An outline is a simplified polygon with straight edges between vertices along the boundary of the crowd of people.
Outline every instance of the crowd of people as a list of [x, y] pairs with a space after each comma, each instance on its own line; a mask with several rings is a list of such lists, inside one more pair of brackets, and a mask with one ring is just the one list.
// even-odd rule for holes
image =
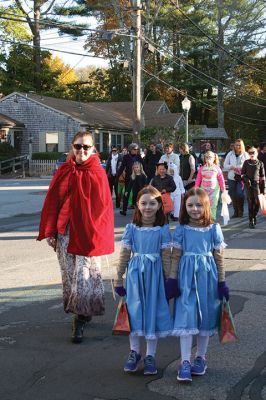
[[111, 193], [115, 192], [116, 202], [116, 207], [121, 208], [120, 214], [126, 216], [128, 206], [135, 208], [138, 191], [149, 184], [155, 187], [163, 194], [170, 193], [173, 204], [173, 209], [169, 216], [174, 221], [178, 220], [181, 201], [186, 191], [195, 186], [203, 188], [208, 194], [213, 218], [217, 219], [217, 210], [220, 194], [226, 192], [226, 186], [224, 177], [226, 173], [229, 194], [231, 198], [234, 212], [230, 218], [242, 218], [244, 213], [244, 202], [245, 196], [248, 202], [249, 228], [255, 228], [259, 204], [258, 195], [265, 192], [265, 176], [266, 144], [264, 143], [258, 147], [245, 147], [243, 140], [237, 139], [230, 147], [223, 160], [223, 171], [220, 165], [220, 161], [212, 143], [205, 142], [198, 156], [193, 152], [192, 147], [186, 143], [182, 143], [177, 146], [179, 153], [175, 153], [173, 143], [166, 143], [163, 148], [155, 143], [151, 143], [141, 157], [139, 146], [135, 143], [130, 144], [128, 149], [124, 148], [120, 154], [117, 147], [113, 147], [107, 162], [106, 170], [110, 187]]
[[[194, 375], [204, 375], [207, 369], [206, 354], [210, 337], [217, 332], [221, 300], [229, 301], [229, 289], [225, 281], [224, 252], [225, 243], [220, 225], [215, 222], [220, 191], [225, 192], [225, 182], [217, 155], [211, 146], [207, 146], [197, 157], [185, 142], [179, 145], [179, 154], [175, 154], [173, 143], [165, 144], [164, 155], [153, 142], [143, 158], [140, 154], [139, 147], [135, 142], [121, 152], [114, 146], [104, 171], [95, 150], [92, 133], [79, 131], [72, 140], [71, 150], [67, 162], [59, 168], [52, 181], [44, 203], [41, 217], [38, 240], [46, 239], [48, 244], [56, 251], [62, 275], [64, 312], [74, 314], [72, 333], [72, 343], [82, 342], [84, 326], [94, 315], [103, 315], [105, 310], [103, 281], [101, 275], [101, 256], [114, 252], [114, 218], [112, 195], [114, 190], [117, 207], [122, 207], [120, 213], [125, 216], [130, 200], [134, 210], [132, 223], [127, 224], [124, 231], [114, 284], [116, 293], [126, 301], [131, 327], [129, 338], [130, 351], [124, 366], [124, 371], [131, 374], [138, 370], [141, 360], [141, 337], [145, 339], [144, 375], [157, 375], [156, 356], [158, 338], [175, 335], [180, 338], [181, 358], [177, 379], [181, 382], [191, 382]], [[234, 210], [234, 219], [243, 217], [244, 189], [248, 200], [249, 227], [254, 229], [259, 208], [258, 193], [265, 193], [265, 169], [266, 145], [262, 145], [260, 153], [253, 145], [246, 151], [242, 139], [237, 139], [225, 158], [223, 170], [228, 172], [228, 187]], [[171, 198], [173, 203], [171, 219], [180, 220], [171, 235], [164, 201], [166, 197]], [[196, 337], [197, 347], [193, 363], [191, 357], [193, 337]], [[168, 304], [171, 298], [174, 303], [173, 314]]]

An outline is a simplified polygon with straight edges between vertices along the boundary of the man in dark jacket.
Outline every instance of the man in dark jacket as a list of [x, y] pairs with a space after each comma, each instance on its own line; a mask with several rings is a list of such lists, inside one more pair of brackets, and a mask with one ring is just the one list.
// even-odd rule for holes
[[158, 149], [157, 151], [156, 144], [154, 143], [150, 143], [149, 148], [146, 155], [144, 159], [144, 169], [146, 173], [147, 177], [148, 184], [155, 175], [156, 170], [156, 166], [160, 159], [162, 155], [162, 154]]
[[[139, 148], [138, 144], [134, 143], [131, 143], [128, 147], [128, 154], [124, 155], [122, 162], [120, 165], [118, 169], [117, 176], [119, 178], [121, 174], [125, 171], [125, 192], [127, 192], [127, 188], [130, 181], [130, 178], [132, 174], [132, 167], [134, 162], [139, 162], [143, 165], [143, 160], [139, 153]], [[124, 194], [123, 198], [123, 202], [127, 202], [127, 200]], [[123, 213], [123, 211], [119, 213]]]
[[138, 154], [139, 150], [139, 146], [135, 143], [131, 143], [128, 147], [128, 149], [129, 153], [125, 155], [124, 156], [121, 164], [119, 168], [117, 173], [118, 177], [125, 171], [125, 188], [128, 185], [130, 178], [132, 174], [132, 169], [133, 163], [137, 161], [141, 163], [143, 166], [143, 161], [142, 157]]
[[114, 189], [116, 201], [116, 208], [120, 208], [120, 200], [118, 194], [118, 174], [117, 176], [118, 169], [121, 164], [122, 160], [122, 156], [118, 153], [118, 150], [116, 146], [114, 146], [110, 155], [108, 159], [107, 160], [106, 167], [106, 171], [108, 179], [110, 190], [112, 195]]

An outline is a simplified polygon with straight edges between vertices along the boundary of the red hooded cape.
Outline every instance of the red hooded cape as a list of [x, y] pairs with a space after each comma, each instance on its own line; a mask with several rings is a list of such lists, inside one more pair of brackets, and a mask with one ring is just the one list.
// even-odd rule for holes
[[100, 163], [97, 155], [92, 155], [83, 163], [79, 165], [75, 163], [74, 159], [71, 159], [61, 166], [51, 182], [44, 204], [42, 212], [39, 230], [38, 241], [48, 237], [57, 237], [57, 223], [60, 209], [68, 197], [70, 201], [69, 214], [70, 220], [70, 224], [68, 252], [72, 254], [87, 256], [98, 256], [108, 254], [114, 252], [114, 215], [111, 195], [106, 174]]

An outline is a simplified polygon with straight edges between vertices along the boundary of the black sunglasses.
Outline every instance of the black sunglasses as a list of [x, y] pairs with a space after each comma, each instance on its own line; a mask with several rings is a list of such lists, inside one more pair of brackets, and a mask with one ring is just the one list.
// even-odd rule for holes
[[253, 155], [255, 154], [255, 151], [252, 151], [248, 152], [248, 154]]
[[77, 144], [73, 144], [74, 149], [77, 150], [81, 150], [81, 148], [85, 149], [83, 150], [86, 151], [92, 148], [94, 146], [90, 145], [85, 145]]

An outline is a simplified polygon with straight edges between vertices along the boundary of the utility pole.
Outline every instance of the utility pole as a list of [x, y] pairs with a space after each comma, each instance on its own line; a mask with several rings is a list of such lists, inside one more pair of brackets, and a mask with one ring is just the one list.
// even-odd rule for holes
[[138, 143], [140, 146], [141, 122], [141, 58], [142, 50], [141, 27], [141, 0], [134, 0], [133, 9], [135, 12], [135, 28], [134, 49], [134, 54], [133, 77], [133, 141]]

